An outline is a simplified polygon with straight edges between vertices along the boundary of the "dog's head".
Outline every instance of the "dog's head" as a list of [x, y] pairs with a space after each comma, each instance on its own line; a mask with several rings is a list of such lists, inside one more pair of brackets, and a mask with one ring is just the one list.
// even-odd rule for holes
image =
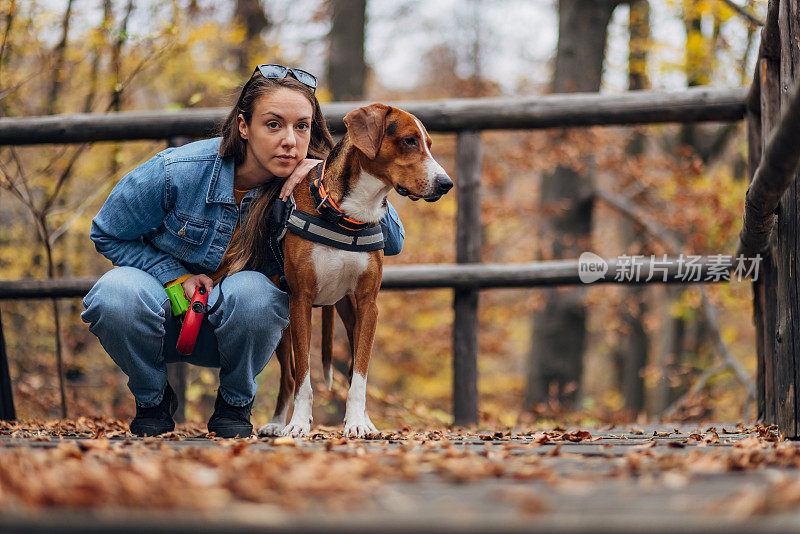
[[422, 198], [430, 202], [436, 201], [453, 187], [453, 182], [442, 167], [433, 157], [430, 151], [431, 139], [422, 123], [413, 115], [403, 110], [377, 103], [350, 111], [344, 118], [351, 141], [363, 154], [362, 168], [391, 186], [400, 194], [415, 200]]

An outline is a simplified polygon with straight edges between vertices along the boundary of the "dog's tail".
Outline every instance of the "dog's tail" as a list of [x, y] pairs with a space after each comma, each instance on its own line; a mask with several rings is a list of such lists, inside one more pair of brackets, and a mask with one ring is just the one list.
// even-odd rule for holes
[[322, 306], [322, 356], [323, 374], [326, 386], [330, 391], [332, 387], [332, 352], [334, 321], [334, 306]]

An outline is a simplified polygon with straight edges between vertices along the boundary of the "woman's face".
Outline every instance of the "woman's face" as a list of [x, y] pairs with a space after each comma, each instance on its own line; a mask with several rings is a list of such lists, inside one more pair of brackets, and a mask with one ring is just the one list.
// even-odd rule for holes
[[310, 139], [313, 110], [312, 105], [304, 95], [298, 91], [283, 87], [257, 98], [249, 126], [240, 113], [238, 123], [240, 135], [247, 140], [247, 152], [245, 165], [263, 172], [265, 180], [275, 177], [287, 178], [297, 165], [306, 157]]

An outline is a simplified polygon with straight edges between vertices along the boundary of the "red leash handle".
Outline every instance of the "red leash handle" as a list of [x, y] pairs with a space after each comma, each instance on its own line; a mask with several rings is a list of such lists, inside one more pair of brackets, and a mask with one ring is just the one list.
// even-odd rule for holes
[[177, 351], [184, 355], [190, 355], [194, 348], [202, 321], [203, 317], [206, 312], [208, 295], [204, 286], [200, 285], [196, 290], [192, 299], [190, 307], [186, 314], [177, 343]]

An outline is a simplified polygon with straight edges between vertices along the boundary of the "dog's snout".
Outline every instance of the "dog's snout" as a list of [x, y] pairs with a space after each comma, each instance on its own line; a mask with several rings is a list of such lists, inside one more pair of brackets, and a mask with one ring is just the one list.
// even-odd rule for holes
[[449, 191], [453, 187], [453, 183], [449, 176], [445, 174], [439, 174], [435, 176], [434, 184], [435, 194], [439, 195], [443, 195]]

